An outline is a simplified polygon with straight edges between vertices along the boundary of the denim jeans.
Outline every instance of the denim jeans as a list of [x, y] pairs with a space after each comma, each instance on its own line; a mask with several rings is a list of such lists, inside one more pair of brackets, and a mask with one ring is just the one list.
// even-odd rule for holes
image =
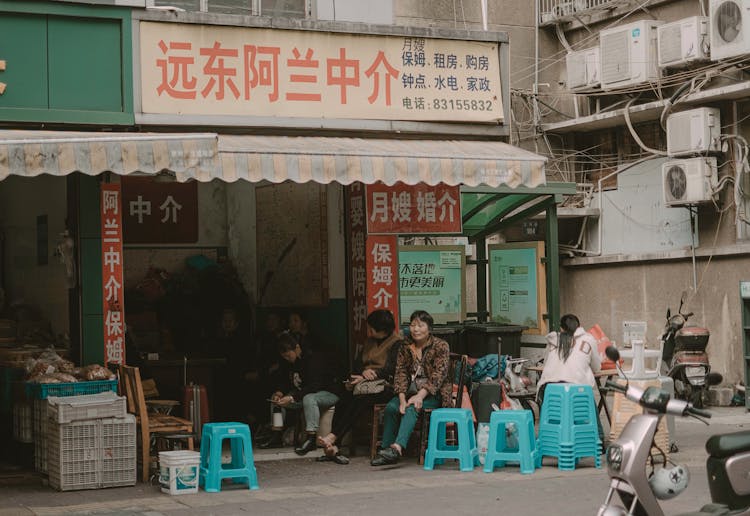
[[[416, 424], [418, 416], [418, 412], [412, 404], [406, 407], [405, 414], [400, 414], [399, 410], [400, 404], [399, 397], [396, 396], [390, 400], [386, 406], [384, 416], [384, 423], [382, 443], [381, 447], [385, 449], [394, 443], [400, 445], [402, 449], [406, 449], [410, 437]], [[440, 399], [429, 394], [423, 401], [423, 409], [435, 409], [441, 406]]]
[[306, 422], [306, 431], [309, 433], [317, 432], [319, 426], [321, 409], [326, 410], [336, 404], [339, 399], [337, 395], [327, 391], [320, 391], [304, 395], [302, 403]]

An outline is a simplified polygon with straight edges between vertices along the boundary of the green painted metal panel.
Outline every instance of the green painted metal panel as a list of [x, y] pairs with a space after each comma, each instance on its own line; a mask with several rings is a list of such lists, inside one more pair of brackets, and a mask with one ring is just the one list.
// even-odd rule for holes
[[79, 182], [80, 201], [79, 212], [79, 233], [81, 238], [101, 239], [100, 222], [100, 185], [99, 178], [88, 176], [81, 174], [77, 174]]
[[103, 364], [104, 360], [104, 329], [103, 320], [101, 315], [84, 315], [82, 318], [82, 339], [84, 344], [82, 348], [83, 364]]
[[0, 73], [0, 81], [6, 84], [5, 94], [0, 95], [0, 108], [10, 106], [28, 108], [46, 109], [48, 105], [47, 88], [47, 21], [45, 16], [32, 16], [3, 13], [0, 17], [0, 59], [6, 60], [6, 70]]
[[121, 43], [120, 20], [60, 17], [49, 17], [48, 31], [49, 45], [49, 75], [50, 109], [88, 110], [93, 111], [123, 111]]
[[0, 73], [0, 81], [8, 84], [5, 95], [0, 96], [0, 120], [24, 122], [76, 123], [124, 126], [134, 125], [132, 75], [132, 31], [131, 10], [126, 8], [29, 1], [24, 2], [0, 0], [0, 59], [7, 60], [7, 70]]
[[101, 317], [103, 311], [102, 276], [102, 262], [101, 241], [98, 239], [81, 239], [80, 246], [82, 312], [84, 316], [97, 314]]

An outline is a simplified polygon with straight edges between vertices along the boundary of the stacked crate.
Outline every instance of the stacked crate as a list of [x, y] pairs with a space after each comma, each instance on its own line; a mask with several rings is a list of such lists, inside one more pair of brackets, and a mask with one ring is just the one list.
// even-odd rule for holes
[[32, 416], [32, 435], [34, 443], [34, 460], [36, 472], [47, 473], [47, 445], [46, 441], [47, 419], [47, 398], [52, 397], [64, 397], [95, 394], [103, 392], [117, 392], [117, 380], [99, 380], [71, 383], [38, 384], [30, 382], [26, 384], [26, 398], [32, 400], [33, 407]]
[[61, 491], [135, 485], [136, 478], [136, 436], [135, 417], [126, 413], [126, 398], [108, 392], [99, 394], [48, 399], [46, 429], [47, 469], [51, 486]]

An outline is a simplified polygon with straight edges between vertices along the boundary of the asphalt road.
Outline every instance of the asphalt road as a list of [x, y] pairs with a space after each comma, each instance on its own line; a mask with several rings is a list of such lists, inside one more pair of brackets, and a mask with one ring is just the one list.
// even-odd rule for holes
[[[291, 515], [407, 514], [496, 515], [574, 515], [595, 514], [606, 493], [608, 480], [605, 469], [595, 469], [592, 458], [584, 460], [575, 471], [558, 471], [553, 459], [545, 458], [545, 466], [531, 475], [521, 475], [513, 465], [487, 475], [478, 468], [469, 473], [460, 472], [455, 464], [440, 466], [433, 471], [424, 471], [412, 458], [390, 468], [372, 468], [365, 457], [353, 457], [350, 465], [342, 466], [331, 463], [317, 463], [311, 458], [291, 460], [265, 460], [276, 456], [258, 456], [257, 467], [261, 490], [250, 491], [225, 484], [223, 492], [175, 496], [160, 493], [158, 487], [142, 484], [128, 488], [58, 493], [35, 482], [25, 485], [0, 488], [0, 515], [107, 514], [150, 516], [167, 515], [232, 515], [236, 514]], [[710, 501], [705, 472], [705, 441], [711, 434], [750, 428], [750, 415], [742, 408], [717, 408], [711, 427], [692, 420], [677, 421], [677, 439], [681, 450], [672, 456], [673, 460], [689, 465], [691, 484], [684, 493], [663, 505], [668, 515], [696, 510]]]

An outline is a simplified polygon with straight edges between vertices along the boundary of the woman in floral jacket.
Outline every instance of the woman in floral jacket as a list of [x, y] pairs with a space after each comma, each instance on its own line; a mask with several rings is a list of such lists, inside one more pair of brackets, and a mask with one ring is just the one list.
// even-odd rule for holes
[[376, 458], [372, 460], [371, 465], [376, 466], [395, 464], [401, 457], [416, 423], [420, 411], [425, 408], [450, 407], [452, 383], [448, 377], [449, 359], [449, 347], [446, 341], [432, 335], [433, 318], [427, 311], [417, 310], [410, 316], [410, 334], [401, 347], [398, 355], [394, 380], [394, 391], [396, 395], [385, 407], [382, 447]]

